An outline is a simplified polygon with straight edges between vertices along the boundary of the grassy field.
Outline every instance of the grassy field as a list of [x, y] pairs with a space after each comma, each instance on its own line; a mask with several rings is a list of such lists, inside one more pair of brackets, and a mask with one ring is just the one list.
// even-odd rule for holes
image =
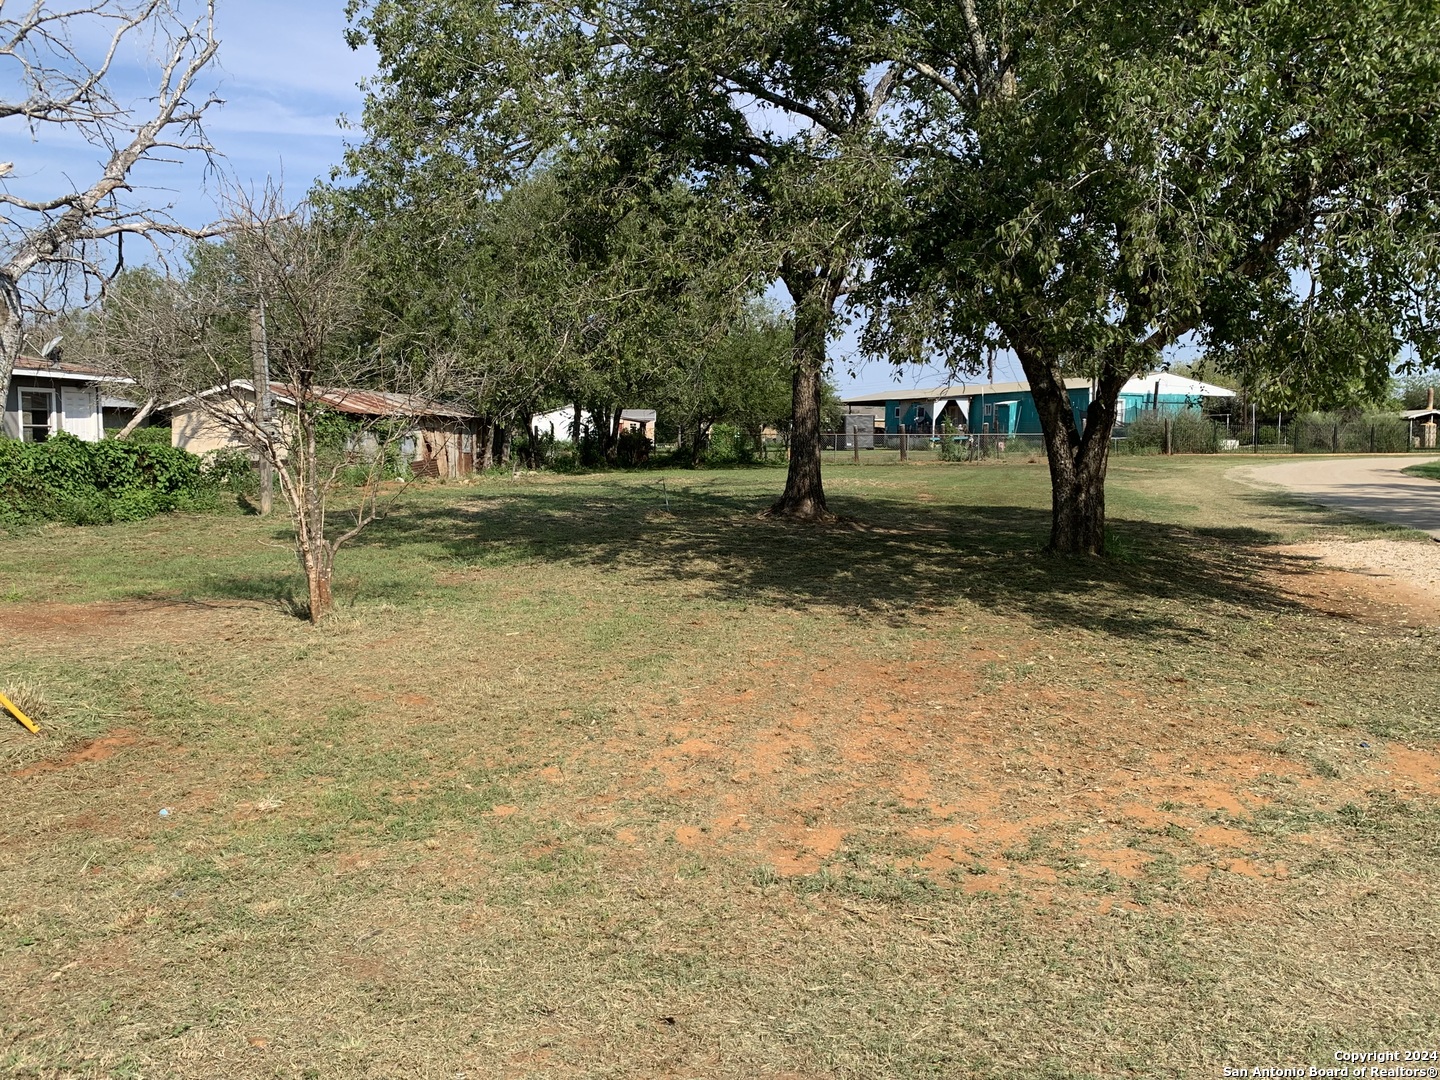
[[1430, 462], [1428, 463], [1412, 466], [1404, 470], [1409, 474], [1435, 480], [1440, 480], [1440, 462]]
[[825, 481], [842, 524], [816, 529], [757, 519], [784, 477], [778, 470], [493, 479], [418, 490], [339, 561], [339, 615], [315, 630], [295, 617], [303, 587], [279, 524], [236, 514], [16, 535], [0, 551], [0, 681], [22, 688], [47, 725], [43, 741], [7, 728], [0, 751], [0, 1075], [15, 1077], [1215, 1077], [1224, 1066], [1334, 1065], [1334, 1051], [1434, 1048], [1440, 1035], [1440, 673], [1434, 612], [1367, 578], [1328, 570], [1288, 546], [1316, 538], [1409, 537], [1235, 483], [1234, 460], [1128, 458], [1112, 466], [1110, 560], [1047, 560], [1048, 490], [1043, 464], [830, 466]]

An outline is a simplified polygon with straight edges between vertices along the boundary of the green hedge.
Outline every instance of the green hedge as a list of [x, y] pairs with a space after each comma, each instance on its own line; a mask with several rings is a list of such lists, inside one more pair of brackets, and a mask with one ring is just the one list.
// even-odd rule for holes
[[90, 444], [64, 432], [36, 445], [0, 438], [0, 523], [11, 525], [53, 520], [80, 525], [138, 520], [178, 509], [210, 509], [216, 505], [217, 479], [198, 456], [169, 446], [109, 440]]

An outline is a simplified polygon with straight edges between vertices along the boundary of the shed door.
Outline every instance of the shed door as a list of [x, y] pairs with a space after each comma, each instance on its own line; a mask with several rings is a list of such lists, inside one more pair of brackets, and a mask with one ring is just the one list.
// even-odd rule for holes
[[65, 386], [61, 391], [62, 429], [85, 441], [93, 442], [99, 439], [96, 422], [97, 413], [94, 389], [89, 387], [74, 388]]

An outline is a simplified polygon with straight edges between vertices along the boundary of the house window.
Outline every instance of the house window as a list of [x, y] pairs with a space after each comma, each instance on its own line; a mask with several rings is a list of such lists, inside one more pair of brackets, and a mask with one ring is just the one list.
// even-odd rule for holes
[[51, 419], [53, 397], [49, 391], [20, 391], [22, 441], [29, 443], [44, 443], [52, 433]]

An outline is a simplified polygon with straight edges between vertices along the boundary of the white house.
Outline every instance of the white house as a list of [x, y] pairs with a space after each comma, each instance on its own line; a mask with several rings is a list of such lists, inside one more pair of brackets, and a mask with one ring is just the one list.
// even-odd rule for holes
[[[572, 441], [574, 434], [575, 406], [569, 405], [545, 414], [538, 414], [532, 418], [531, 427], [538, 435], [552, 437], [557, 441]], [[621, 431], [632, 430], [640, 432], [653, 443], [655, 438], [656, 410], [626, 409], [621, 412]], [[582, 414], [581, 427], [582, 437], [591, 431], [593, 426], [593, 417]]]
[[112, 395], [113, 387], [133, 381], [108, 375], [96, 368], [74, 363], [22, 356], [15, 366], [0, 422], [4, 435], [27, 442], [41, 442], [63, 431], [89, 442], [101, 441], [107, 429], [120, 429], [133, 417], [137, 407], [134, 402]]

